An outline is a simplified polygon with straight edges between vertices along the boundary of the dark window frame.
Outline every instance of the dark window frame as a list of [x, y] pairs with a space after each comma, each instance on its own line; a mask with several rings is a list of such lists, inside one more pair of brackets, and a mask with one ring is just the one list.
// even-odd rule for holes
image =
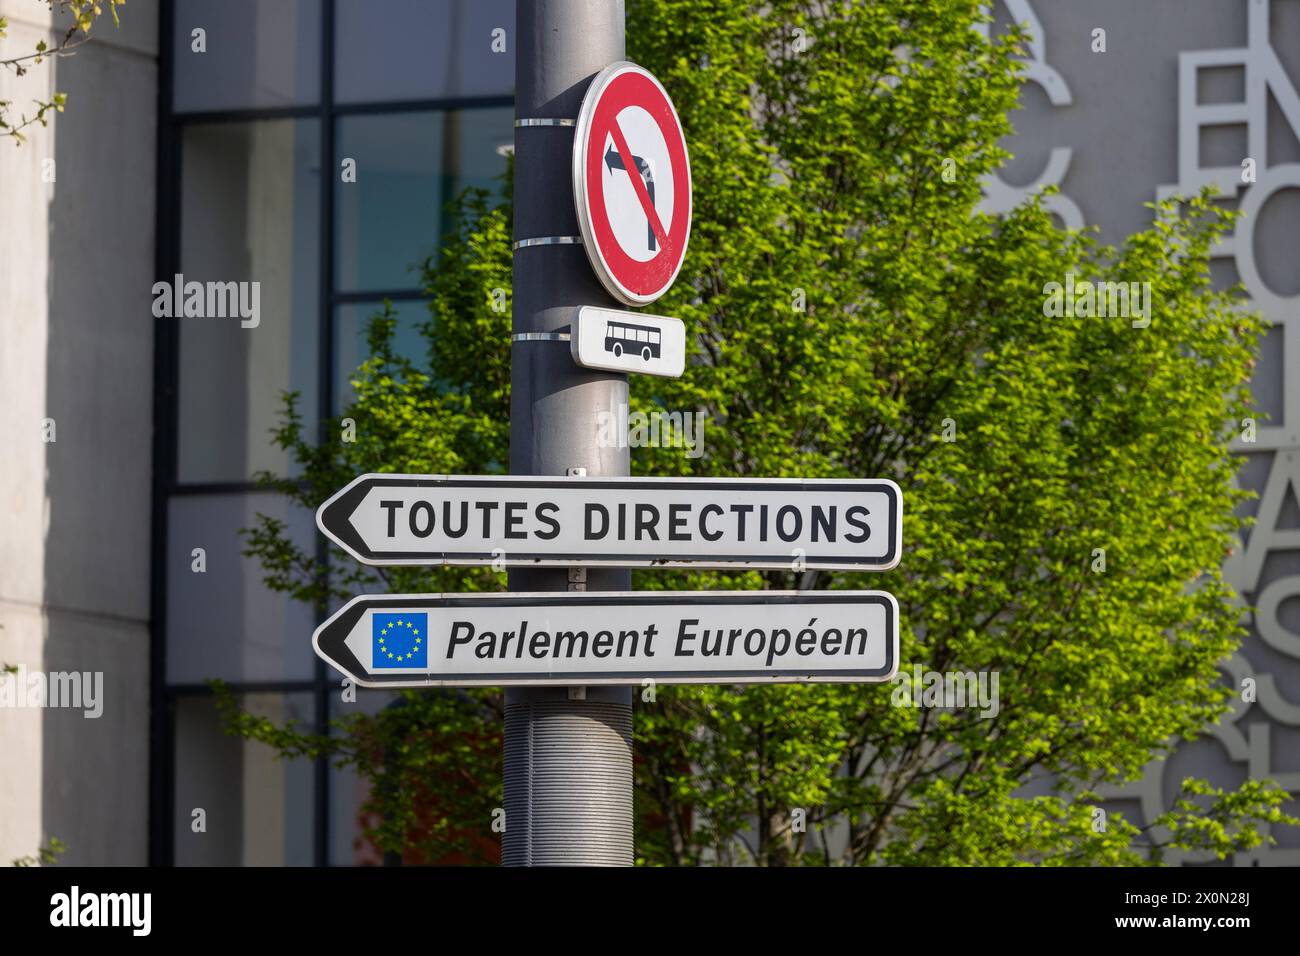
[[[318, 293], [317, 416], [320, 430], [332, 415], [335, 353], [334, 316], [338, 305], [424, 299], [421, 288], [336, 292], [334, 277], [335, 210], [334, 205], [336, 120], [344, 116], [382, 113], [462, 110], [513, 107], [514, 96], [463, 97], [342, 104], [334, 103], [335, 0], [321, 0], [321, 67], [320, 100], [316, 105], [185, 112], [173, 111], [175, 0], [165, 0], [160, 6], [156, 152], [155, 279], [166, 282], [180, 270], [182, 133], [188, 124], [312, 118], [319, 120], [321, 173]], [[151, 512], [148, 860], [154, 867], [175, 865], [175, 703], [182, 697], [210, 695], [212, 690], [204, 684], [167, 684], [166, 673], [168, 585], [168, 505], [171, 497], [259, 491], [254, 481], [179, 483], [177, 473], [179, 410], [179, 327], [174, 319], [155, 319]], [[313, 731], [324, 735], [329, 730], [330, 695], [338, 691], [338, 681], [323, 660], [317, 659], [312, 680], [230, 682], [233, 693], [313, 693], [314, 703]], [[312, 865], [329, 866], [331, 827], [331, 770], [328, 759], [319, 758], [313, 768]], [[327, 569], [328, 549], [324, 536], [318, 536], [316, 554], [320, 568]], [[316, 607], [316, 621], [324, 620], [325, 607]], [[385, 864], [398, 862], [390, 854]]]

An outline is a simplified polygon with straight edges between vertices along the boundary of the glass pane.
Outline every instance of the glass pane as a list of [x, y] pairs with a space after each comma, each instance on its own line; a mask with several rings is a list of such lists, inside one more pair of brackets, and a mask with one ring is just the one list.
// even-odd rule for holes
[[173, 42], [174, 85], [173, 108], [176, 112], [243, 109], [317, 104], [320, 100], [321, 0], [176, 0]]
[[[311, 555], [317, 535], [311, 512], [292, 508], [280, 495], [258, 494], [190, 495], [173, 497], [169, 504], [166, 636], [166, 665], [168, 683], [198, 683], [214, 677], [234, 682], [312, 679], [316, 657], [310, 643], [315, 621], [313, 609], [263, 585], [264, 574], [257, 559], [240, 554], [245, 546], [239, 530], [255, 526], [258, 512], [286, 522], [288, 537]], [[204, 549], [201, 557], [194, 554], [196, 548]]]
[[439, 239], [452, 225], [444, 206], [468, 186], [495, 190], [507, 162], [498, 148], [513, 142], [513, 111], [509, 108], [439, 112], [417, 112], [342, 117], [338, 123], [338, 169], [344, 160], [355, 160], [355, 181], [336, 181], [336, 279], [339, 291], [388, 291], [420, 288], [419, 264], [438, 247]]
[[[203, 317], [180, 317], [178, 475], [181, 482], [248, 481], [258, 469], [284, 474], [290, 465], [286, 453], [272, 446], [270, 431], [281, 419], [281, 392], [299, 390], [307, 435], [313, 435], [316, 420], [319, 258], [319, 123], [314, 120], [279, 120], [248, 123], [199, 124], [186, 127], [183, 144], [181, 264], [186, 308], [203, 283]], [[216, 284], [237, 282], [251, 308], [224, 318], [209, 313], [221, 311], [206, 305]]]
[[[382, 311], [382, 302], [344, 305], [336, 310], [334, 331], [335, 339], [334, 414], [341, 414], [355, 396], [351, 381], [361, 363], [370, 357], [366, 331], [369, 319]], [[418, 327], [429, 319], [428, 305], [423, 301], [398, 301], [391, 304], [397, 319], [394, 342], [397, 353], [413, 361], [418, 367], [427, 369], [428, 347], [427, 339], [419, 333]]]
[[[363, 806], [370, 792], [369, 781], [358, 775], [353, 768], [332, 767], [330, 774], [330, 800], [331, 816], [330, 839], [330, 865], [382, 865], [384, 855], [364, 836]], [[337, 691], [331, 693], [331, 718], [336, 719], [355, 713], [375, 714], [402, 698], [396, 692], [356, 688], [356, 702], [344, 703]], [[339, 675], [331, 671], [337, 689]]]
[[[211, 696], [182, 696], [175, 701], [174, 829], [175, 861], [178, 865], [223, 866], [288, 866], [312, 864], [312, 840], [314, 776], [310, 760], [279, 760], [272, 747], [225, 734]], [[312, 731], [314, 708], [311, 694], [240, 694], [241, 708], [281, 724], [294, 719], [301, 730]]]
[[341, 103], [512, 95], [514, 87], [514, 0], [336, 0], [335, 98]]

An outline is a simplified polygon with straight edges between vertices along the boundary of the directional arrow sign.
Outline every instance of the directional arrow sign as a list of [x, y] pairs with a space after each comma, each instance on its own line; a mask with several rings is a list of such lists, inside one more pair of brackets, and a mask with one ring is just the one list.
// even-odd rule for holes
[[317, 654], [362, 687], [487, 686], [559, 684], [628, 684], [650, 679], [663, 683], [881, 682], [894, 677], [898, 656], [898, 607], [891, 594], [875, 591], [736, 591], [730, 592], [566, 592], [366, 596], [353, 599], [317, 629], [312, 640]]
[[380, 475], [359, 477], [320, 506], [316, 519], [321, 531], [361, 562], [377, 565], [497, 564], [507, 566], [682, 566], [727, 568], [886, 570], [898, 564], [901, 549], [902, 505], [900, 489], [889, 480], [671, 478], [582, 478]]

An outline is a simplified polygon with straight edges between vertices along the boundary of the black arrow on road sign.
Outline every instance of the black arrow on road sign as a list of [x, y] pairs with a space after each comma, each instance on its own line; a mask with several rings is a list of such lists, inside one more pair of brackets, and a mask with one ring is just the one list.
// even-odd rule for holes
[[[666, 683], [878, 682], [893, 679], [898, 659], [898, 605], [892, 594], [876, 591], [536, 592], [440, 594], [374, 594], [355, 597], [315, 629], [312, 640], [316, 654], [361, 687], [489, 686], [579, 684], [636, 684], [648, 678]], [[796, 645], [797, 625], [762, 635], [768, 650], [775, 653], [779, 633], [785, 636], [779, 659], [750, 650], [748, 632], [740, 656], [712, 665], [689, 648], [685, 653], [661, 642], [659, 656], [651, 648], [652, 635], [679, 642], [683, 622], [693, 628], [703, 618], [748, 620], [745, 632], [784, 611], [796, 611], [788, 617], [828, 620], [814, 632], [823, 645]], [[624, 657], [624, 631], [616, 647], [601, 648], [598, 623], [614, 616], [646, 635], [644, 645], [634, 641]], [[413, 631], [399, 631], [402, 649], [415, 647], [414, 634], [423, 639], [406, 664], [387, 651], [383, 641], [392, 618], [417, 624]], [[487, 631], [489, 620], [519, 622], [515, 631]], [[852, 654], [853, 631], [844, 625], [855, 622], [863, 628], [858, 652]], [[517, 633], [520, 649], [528, 636], [529, 653], [506, 653]], [[824, 641], [830, 632], [838, 633], [833, 650]], [[547, 637], [541, 656], [538, 634]], [[869, 640], [874, 653], [866, 658]]]
[[[809, 570], [891, 570], [901, 556], [902, 497], [892, 481], [847, 479], [573, 478], [484, 475], [473, 476], [368, 474], [359, 476], [321, 505], [316, 514], [317, 527], [332, 541], [362, 563], [374, 565], [490, 565], [502, 561], [507, 568], [594, 565], [609, 567], [680, 566], [789, 570], [794, 553], [782, 530], [788, 522], [787, 504], [806, 508], [795, 535], [809, 547], [797, 559]], [[608, 540], [588, 538], [584, 525], [603, 513], [605, 522], [625, 505], [639, 516], [643, 504], [666, 521], [668, 514], [649, 503], [656, 492], [670, 492], [699, 519], [700, 541], [713, 531], [706, 505], [719, 500], [745, 502], [750, 513], [769, 508], [781, 541], [769, 540], [742, 516], [724, 532], [728, 537], [711, 554], [697, 553], [689, 546], [652, 535], [653, 544], [634, 545], [621, 523]], [[510, 508], [535, 516], [540, 524], [521, 539], [514, 529], [520, 518], [505, 515]], [[456, 509], [462, 513], [459, 530], [450, 535]], [[814, 494], [820, 502], [816, 518], [808, 498]], [[467, 520], [471, 501], [476, 501], [474, 521]], [[834, 534], [838, 509], [842, 539]], [[877, 534], [863, 521], [875, 520]], [[434, 514], [440, 524], [434, 538]]]
[[[652, 207], [655, 201], [655, 189], [653, 175], [647, 161], [639, 156], [633, 155], [632, 159], [645, 182]], [[604, 159], [608, 169], [612, 173], [615, 169], [627, 171], [620, 153], [611, 144], [606, 153]], [[648, 223], [648, 248], [651, 252], [656, 250], [656, 240], [652, 226]]]

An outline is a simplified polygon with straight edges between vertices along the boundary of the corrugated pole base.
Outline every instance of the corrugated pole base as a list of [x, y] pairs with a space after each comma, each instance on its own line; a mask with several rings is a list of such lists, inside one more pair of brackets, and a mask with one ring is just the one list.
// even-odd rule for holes
[[[627, 476], [630, 468], [626, 443], [599, 443], [602, 415], [615, 415], [627, 404], [627, 376], [579, 368], [572, 360], [566, 335], [579, 305], [621, 307], [597, 282], [580, 243], [572, 190], [573, 125], [535, 120], [575, 120], [591, 78], [608, 64], [624, 58], [624, 12], [622, 0], [518, 0], [516, 24], [516, 112], [514, 202], [513, 317], [510, 473], [521, 475], [566, 475], [583, 468], [589, 476]], [[510, 688], [506, 695], [504, 776], [506, 809], [502, 859], [506, 865], [631, 865], [633, 861], [632, 768], [632, 687], [553, 688]], [[510, 590], [565, 591], [570, 585], [570, 569], [527, 569], [510, 572]], [[585, 575], [588, 590], [629, 590], [629, 571], [592, 568]]]
[[519, 689], [508, 694], [505, 723], [506, 828], [503, 861], [506, 865], [631, 865], [633, 841], [631, 689], [587, 687], [585, 700], [569, 700], [567, 688]]

